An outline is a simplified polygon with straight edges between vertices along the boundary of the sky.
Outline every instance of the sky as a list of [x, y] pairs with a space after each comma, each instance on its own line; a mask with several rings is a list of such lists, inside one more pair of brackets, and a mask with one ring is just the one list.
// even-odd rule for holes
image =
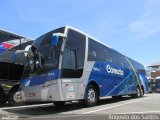
[[54, 29], [67, 25], [74, 27], [94, 37], [118, 51], [127, 56], [147, 66], [155, 62], [160, 61], [160, 0], [0, 0], [0, 28], [18, 34], [22, 35], [29, 38], [35, 39], [45, 33]]

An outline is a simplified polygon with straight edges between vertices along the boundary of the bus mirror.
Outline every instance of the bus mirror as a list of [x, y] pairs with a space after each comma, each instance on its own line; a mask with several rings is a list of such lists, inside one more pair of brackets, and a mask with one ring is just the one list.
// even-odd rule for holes
[[57, 46], [59, 38], [60, 37], [56, 34], [53, 34], [51, 43], [52, 43], [53, 46]]
[[31, 49], [32, 45], [29, 45], [25, 47], [25, 51], [26, 51], [24, 54], [26, 58], [28, 55], [28, 54], [32, 54], [32, 53]]
[[61, 33], [53, 33], [51, 42], [53, 46], [57, 46], [58, 44], [59, 38], [62, 37], [63, 37], [64, 39], [65, 35]]
[[31, 47], [31, 45], [27, 45], [29, 46], [26, 46], [24, 50], [16, 50], [16, 54], [25, 54], [23, 55], [27, 56], [28, 52]]
[[33, 56], [33, 53], [31, 49], [32, 45], [29, 45], [25, 47], [25, 50], [16, 50], [16, 54], [24, 54], [24, 55], [26, 58], [29, 54], [29, 56]]

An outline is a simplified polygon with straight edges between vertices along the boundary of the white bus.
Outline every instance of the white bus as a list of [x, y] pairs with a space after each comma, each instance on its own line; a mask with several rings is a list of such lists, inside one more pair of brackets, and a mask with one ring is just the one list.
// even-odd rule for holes
[[104, 44], [90, 36], [74, 28], [68, 26], [64, 26], [66, 27], [59, 28], [47, 33], [36, 39], [32, 46], [29, 50], [27, 55], [27, 59], [23, 76], [21, 80], [21, 89], [23, 100], [28, 102], [39, 101], [53, 102], [56, 106], [63, 105], [67, 101], [80, 101], [87, 106], [94, 106], [101, 97], [112, 96], [113, 98], [120, 97], [125, 95], [129, 95], [134, 97], [138, 97], [143, 96], [144, 93], [147, 92], [147, 81], [144, 66], [125, 56], [108, 46]]

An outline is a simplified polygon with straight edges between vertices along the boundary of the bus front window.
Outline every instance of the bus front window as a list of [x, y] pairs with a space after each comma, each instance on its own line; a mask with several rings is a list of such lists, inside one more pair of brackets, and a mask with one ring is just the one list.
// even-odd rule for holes
[[25, 71], [24, 69], [25, 76], [33, 76], [35, 73], [35, 76], [38, 71], [40, 72], [41, 70], [40, 69], [40, 65], [38, 60], [34, 58], [28, 58], [25, 65]]
[[[33, 57], [28, 57], [25, 65], [23, 77], [29, 77], [45, 73], [49, 71], [50, 70], [54, 69], [58, 69], [59, 62], [59, 58], [61, 51], [61, 47], [63, 40], [61, 39], [59, 39], [58, 44], [57, 46], [53, 46], [51, 43], [51, 38], [52, 34], [50, 33], [51, 34], [47, 34], [44, 36], [40, 38], [45, 40], [41, 40], [41, 43], [39, 43], [39, 47], [37, 49], [37, 46], [33, 48], [36, 48], [36, 52], [32, 52], [35, 53]], [[46, 42], [47, 41], [49, 42]]]
[[37, 55], [31, 58], [27, 58], [27, 60], [25, 65], [24, 76], [22, 77], [28, 77], [40, 74], [47, 72], [49, 70], [54, 69], [58, 69], [59, 61], [60, 50], [57, 50], [57, 48], [53, 48], [51, 44], [46, 44], [42, 46], [41, 46], [39, 50], [38, 51], [40, 55], [39, 54], [39, 58], [38, 55]]

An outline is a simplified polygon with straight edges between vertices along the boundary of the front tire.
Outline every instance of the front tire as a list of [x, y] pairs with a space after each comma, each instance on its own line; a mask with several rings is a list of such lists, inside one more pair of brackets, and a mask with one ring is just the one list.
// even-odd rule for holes
[[19, 90], [20, 89], [15, 89], [12, 91], [11, 92], [9, 96], [9, 102], [11, 106], [18, 106], [23, 104], [21, 93]]
[[83, 102], [84, 105], [88, 107], [91, 107], [97, 104], [98, 99], [98, 95], [97, 90], [95, 87], [96, 86], [90, 85], [89, 84], [86, 90], [85, 97], [85, 98]]
[[144, 93], [144, 90], [142, 88], [142, 95], [140, 94], [141, 90], [139, 86], [137, 86], [136, 93], [136, 94], [131, 95], [132, 98], [136, 98], [143, 97]]

